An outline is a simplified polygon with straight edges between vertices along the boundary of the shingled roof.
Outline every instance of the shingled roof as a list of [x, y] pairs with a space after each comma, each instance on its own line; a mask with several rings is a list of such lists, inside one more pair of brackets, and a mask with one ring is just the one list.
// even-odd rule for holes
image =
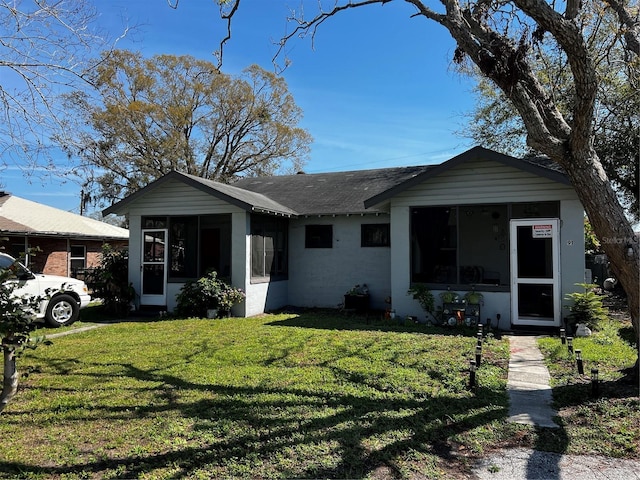
[[0, 233], [10, 234], [60, 236], [80, 238], [80, 237], [115, 240], [125, 240], [129, 238], [129, 230], [96, 220], [28, 200], [0, 191]]
[[569, 185], [567, 177], [555, 164], [547, 159], [533, 158], [522, 160], [479, 147], [475, 147], [441, 164], [325, 173], [243, 178], [229, 185], [180, 172], [173, 171], [156, 180], [137, 192], [104, 210], [102, 214], [125, 213], [127, 205], [166, 182], [175, 180], [183, 182], [212, 196], [249, 211], [288, 216], [336, 215], [388, 213], [384, 204], [395, 195], [415, 185], [468, 161], [476, 159], [491, 160]]
[[261, 194], [293, 209], [300, 215], [319, 215], [377, 213], [376, 209], [365, 209], [364, 204], [365, 200], [406, 181], [429, 170], [433, 166], [415, 166], [328, 173], [287, 175], [283, 176], [245, 178], [234, 183], [235, 187]]

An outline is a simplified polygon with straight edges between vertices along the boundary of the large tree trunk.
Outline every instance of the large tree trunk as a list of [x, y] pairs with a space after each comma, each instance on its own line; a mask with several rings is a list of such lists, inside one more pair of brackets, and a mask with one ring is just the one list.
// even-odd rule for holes
[[0, 412], [2, 412], [7, 405], [17, 393], [19, 376], [16, 363], [15, 346], [3, 344], [4, 364], [3, 388], [0, 394]]
[[[628, 305], [636, 337], [639, 331], [640, 309], [640, 252], [638, 240], [628, 220], [604, 171], [597, 155], [593, 149], [575, 152], [562, 159], [557, 159], [567, 171], [572, 183], [607, 256], [612, 270], [627, 295]], [[636, 360], [635, 371], [636, 378], [639, 372], [639, 364]]]

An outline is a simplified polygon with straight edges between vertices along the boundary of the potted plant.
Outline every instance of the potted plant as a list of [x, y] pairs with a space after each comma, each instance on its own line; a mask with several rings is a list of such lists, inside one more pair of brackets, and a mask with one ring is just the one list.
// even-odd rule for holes
[[369, 290], [366, 284], [361, 285], [357, 284], [346, 292], [344, 296], [344, 308], [348, 310], [365, 311], [369, 310]]
[[465, 292], [464, 299], [465, 301], [470, 304], [479, 304], [483, 301], [483, 297], [482, 293], [473, 290], [466, 293]]
[[425, 312], [426, 313], [427, 321], [434, 323], [436, 323], [436, 319], [434, 318], [433, 313], [435, 306], [435, 298], [432, 292], [426, 285], [422, 284], [414, 284], [408, 289], [407, 294], [411, 295], [420, 305]]
[[446, 289], [448, 290], [440, 293], [440, 297], [443, 303], [443, 304], [448, 303], [455, 303], [459, 301], [459, 294], [448, 289]]

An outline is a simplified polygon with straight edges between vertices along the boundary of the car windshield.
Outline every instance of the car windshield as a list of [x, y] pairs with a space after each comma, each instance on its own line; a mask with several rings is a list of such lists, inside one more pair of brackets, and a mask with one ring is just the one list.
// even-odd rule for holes
[[13, 273], [15, 278], [23, 278], [30, 275], [30, 271], [23, 265], [18, 261], [9, 255], [5, 254], [0, 254], [0, 269], [7, 270], [11, 270]]

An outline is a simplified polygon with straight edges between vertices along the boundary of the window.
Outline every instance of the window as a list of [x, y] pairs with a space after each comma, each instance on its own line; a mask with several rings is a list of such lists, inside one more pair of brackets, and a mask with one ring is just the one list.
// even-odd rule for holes
[[305, 248], [332, 248], [332, 242], [333, 236], [332, 229], [332, 225], [306, 225], [305, 230]]
[[388, 224], [361, 224], [361, 247], [390, 247], [390, 225]]
[[171, 217], [170, 220], [169, 243], [170, 243], [169, 258], [170, 265], [169, 276], [176, 278], [192, 278], [197, 276], [197, 267], [198, 217], [192, 216], [190, 217]]
[[142, 217], [142, 229], [168, 229], [168, 252], [167, 267], [169, 280], [178, 282], [203, 276], [209, 270], [214, 269], [223, 277], [230, 277], [231, 249], [231, 224], [230, 215], [222, 215], [159, 217]]
[[504, 286], [508, 285], [510, 276], [509, 255], [509, 219], [514, 218], [557, 218], [559, 214], [559, 202], [535, 202], [531, 203], [495, 204], [426, 207], [411, 208], [411, 281], [445, 285], [469, 285]]
[[251, 275], [252, 279], [268, 279], [273, 280], [286, 279], [288, 274], [288, 222], [286, 219], [257, 215], [251, 216]]
[[70, 266], [73, 278], [77, 276], [78, 272], [84, 270], [86, 267], [86, 247], [83, 245], [70, 245]]

